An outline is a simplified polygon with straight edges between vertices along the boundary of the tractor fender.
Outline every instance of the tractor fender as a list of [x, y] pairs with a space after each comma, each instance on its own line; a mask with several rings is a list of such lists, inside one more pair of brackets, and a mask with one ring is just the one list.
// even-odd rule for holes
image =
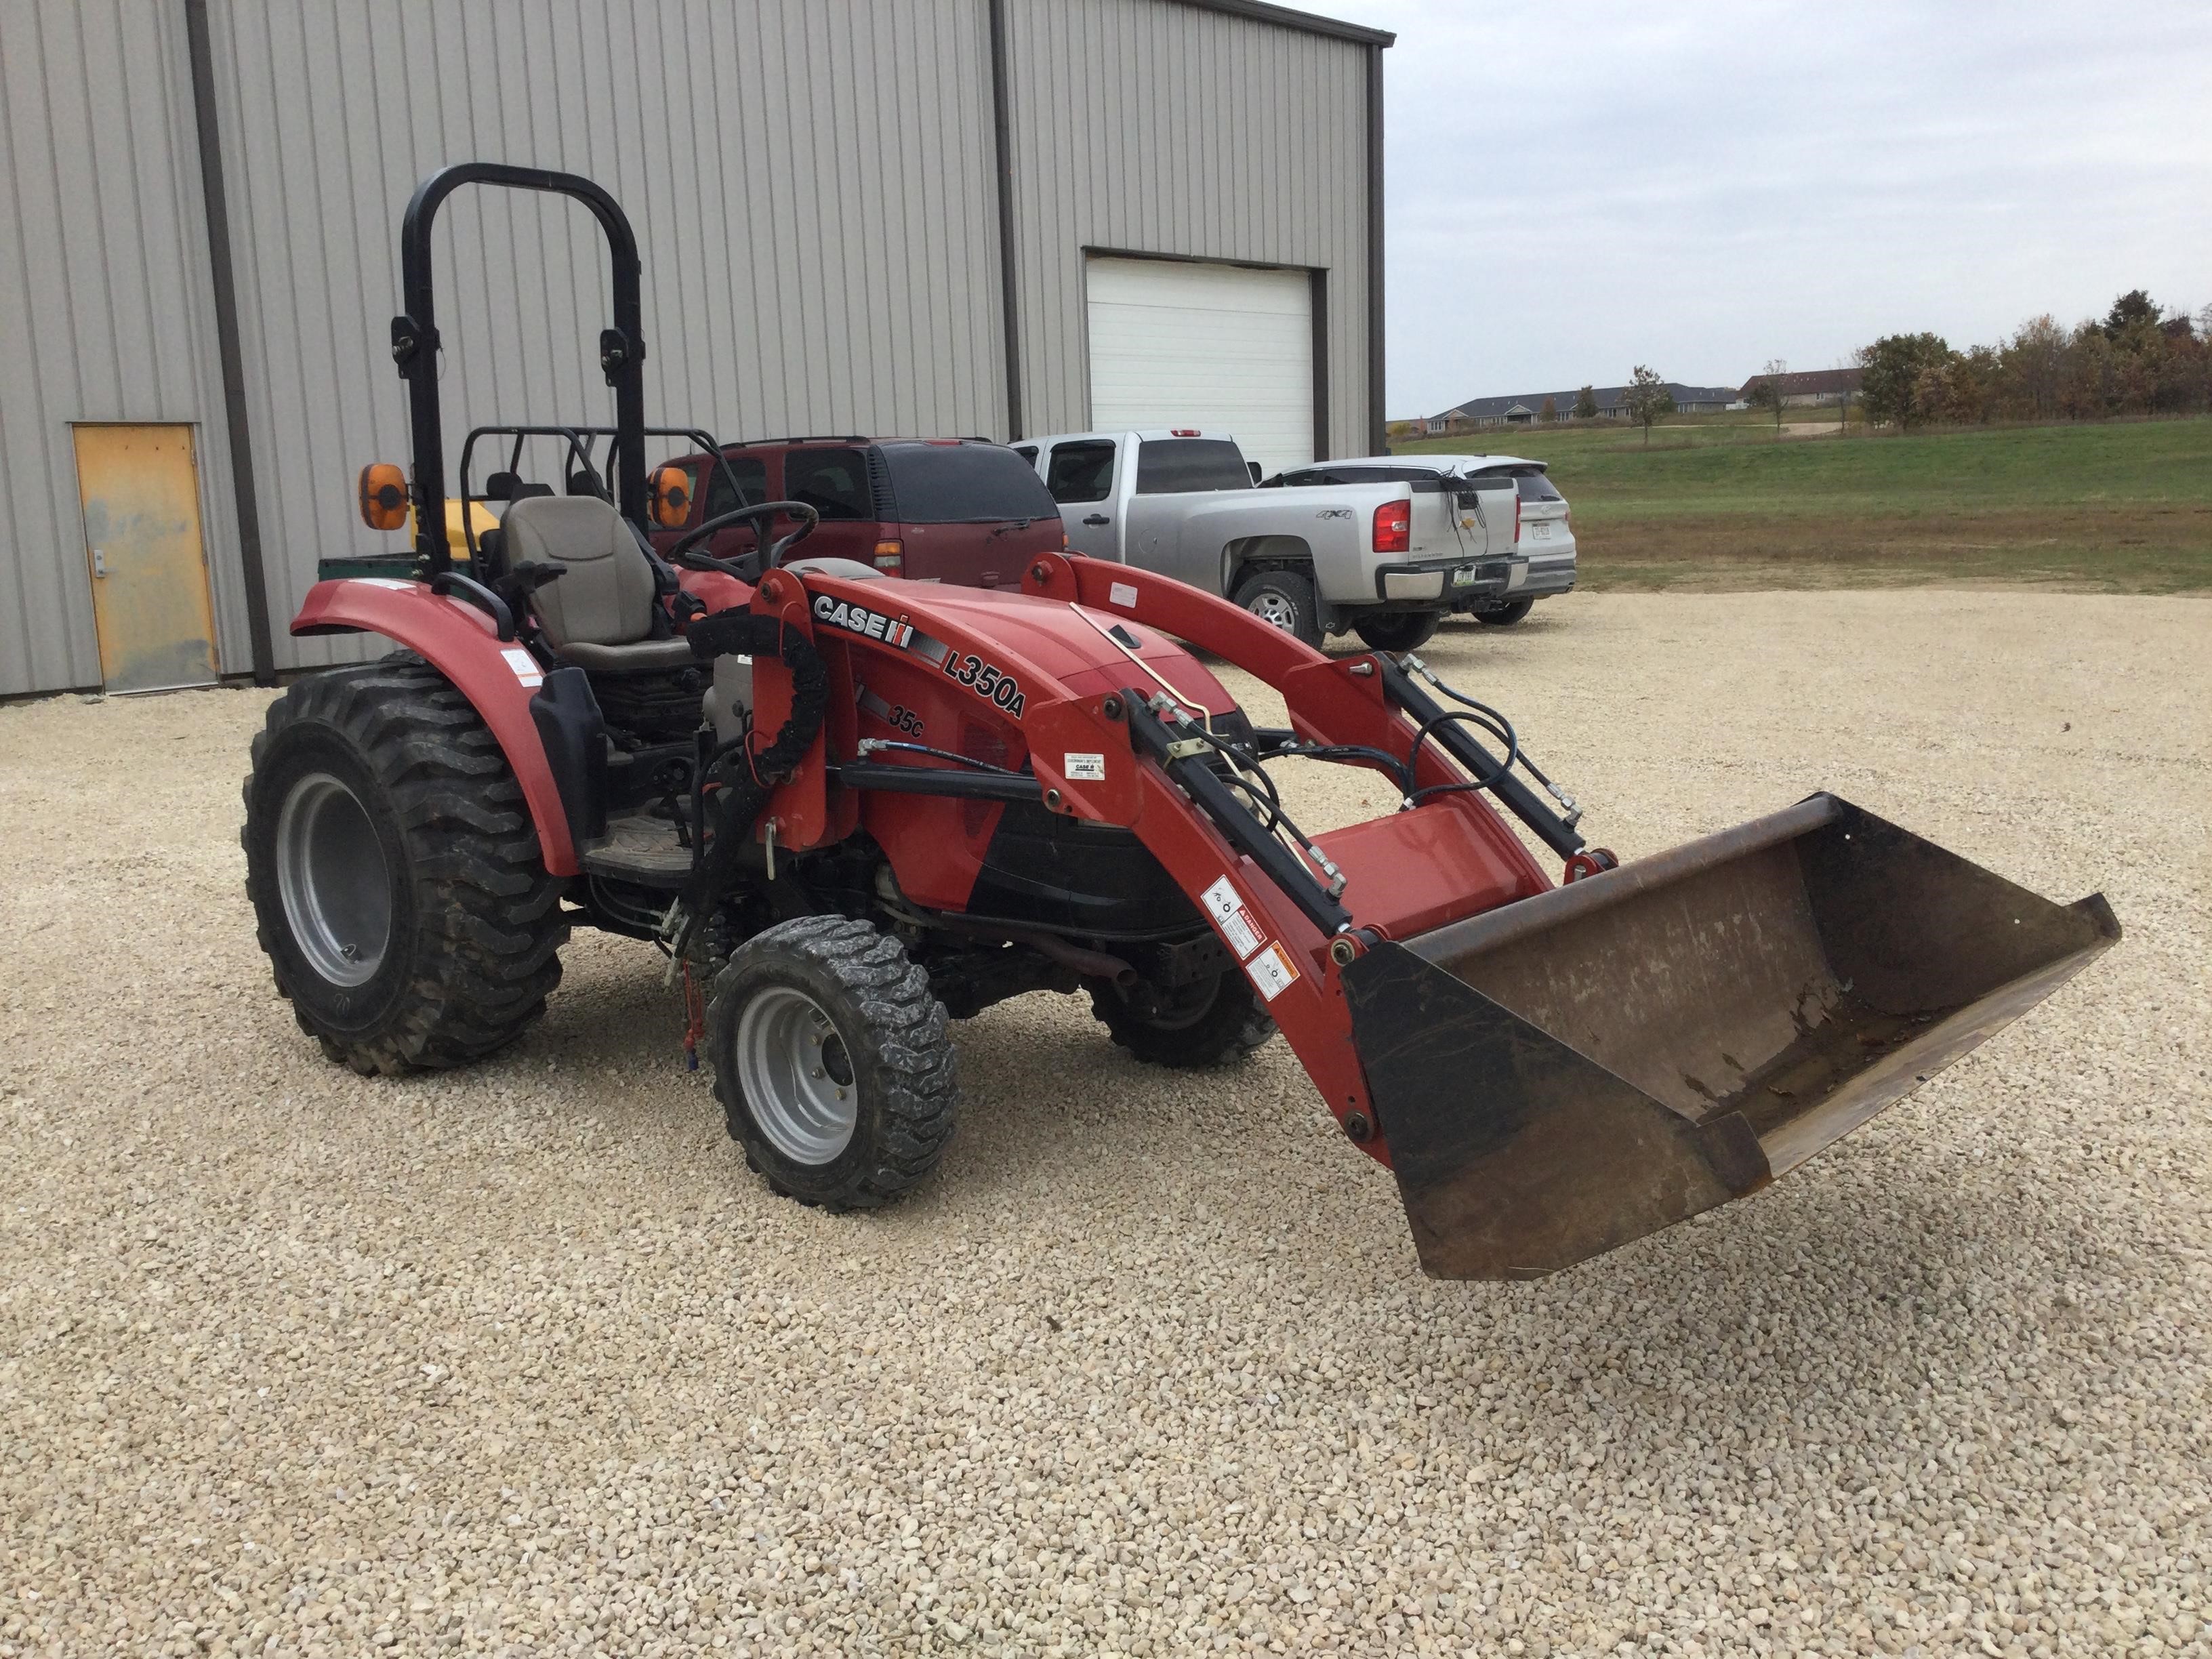
[[295, 636], [367, 631], [380, 634], [423, 658], [465, 696], [494, 736], [520, 785], [538, 835], [544, 866], [554, 876], [577, 875], [580, 867], [562, 796], [530, 705], [544, 682], [544, 670], [520, 643], [501, 643], [490, 617], [459, 598], [434, 594], [424, 582], [386, 578], [349, 578], [322, 580], [311, 588], [289, 629]]

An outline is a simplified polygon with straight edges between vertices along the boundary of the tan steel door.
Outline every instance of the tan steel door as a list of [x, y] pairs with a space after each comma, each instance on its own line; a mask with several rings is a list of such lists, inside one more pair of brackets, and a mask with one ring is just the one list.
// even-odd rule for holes
[[219, 672], [198, 496], [192, 428], [185, 424], [77, 424], [73, 432], [103, 679], [109, 692], [140, 691], [212, 684]]

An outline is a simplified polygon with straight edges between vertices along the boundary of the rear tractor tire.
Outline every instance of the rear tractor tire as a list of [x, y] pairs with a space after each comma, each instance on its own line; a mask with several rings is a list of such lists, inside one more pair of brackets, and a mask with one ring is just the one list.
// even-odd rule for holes
[[269, 709], [244, 787], [246, 887], [278, 990], [328, 1058], [367, 1076], [466, 1064], [505, 1046], [540, 1015], [561, 975], [557, 952], [568, 931], [559, 912], [560, 883], [546, 872], [524, 795], [498, 744], [463, 694], [414, 654], [400, 652], [374, 665], [300, 680]]
[[1109, 983], [1093, 981], [1089, 988], [1094, 1016], [1106, 1026], [1113, 1041], [1139, 1061], [1178, 1069], [1211, 1069], [1239, 1060], [1267, 1043], [1278, 1029], [1244, 974], [1232, 968], [1210, 979], [1169, 990], [1139, 985], [1127, 993]]
[[1242, 577], [1236, 589], [1232, 603], [1318, 649], [1324, 637], [1314, 583], [1310, 574], [1297, 569], [1261, 569]]
[[1494, 627], [1509, 627], [1522, 622], [1530, 612], [1534, 602], [1532, 599], [1523, 598], [1496, 609], [1475, 612], [1476, 619], [1483, 624]]
[[927, 1176], [950, 1141], [957, 1112], [957, 1062], [944, 1006], [897, 941], [864, 921], [840, 916], [810, 916], [769, 927], [738, 947], [715, 982], [707, 1012], [706, 1044], [730, 1134], [744, 1146], [749, 1165], [779, 1194], [834, 1211], [875, 1207], [902, 1196]]

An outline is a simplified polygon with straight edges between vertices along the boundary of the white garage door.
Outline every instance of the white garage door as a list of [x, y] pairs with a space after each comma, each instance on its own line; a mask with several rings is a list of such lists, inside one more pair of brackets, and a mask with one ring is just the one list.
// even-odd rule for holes
[[1312, 461], [1315, 411], [1310, 282], [1304, 271], [1255, 270], [1221, 264], [1099, 257], [1087, 262], [1087, 299], [1092, 429], [1106, 431], [1185, 427], [1232, 434], [1267, 473]]

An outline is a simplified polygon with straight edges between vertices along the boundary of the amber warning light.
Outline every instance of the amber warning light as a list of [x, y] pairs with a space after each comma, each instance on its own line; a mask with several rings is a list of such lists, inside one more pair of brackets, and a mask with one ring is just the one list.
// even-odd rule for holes
[[690, 514], [690, 499], [689, 475], [680, 467], [665, 466], [654, 471], [652, 480], [652, 514], [656, 523], [665, 528], [679, 528], [685, 523]]
[[363, 523], [374, 530], [388, 531], [403, 527], [407, 519], [407, 494], [404, 475], [397, 464], [377, 463], [366, 465], [359, 474], [358, 489], [359, 509]]

